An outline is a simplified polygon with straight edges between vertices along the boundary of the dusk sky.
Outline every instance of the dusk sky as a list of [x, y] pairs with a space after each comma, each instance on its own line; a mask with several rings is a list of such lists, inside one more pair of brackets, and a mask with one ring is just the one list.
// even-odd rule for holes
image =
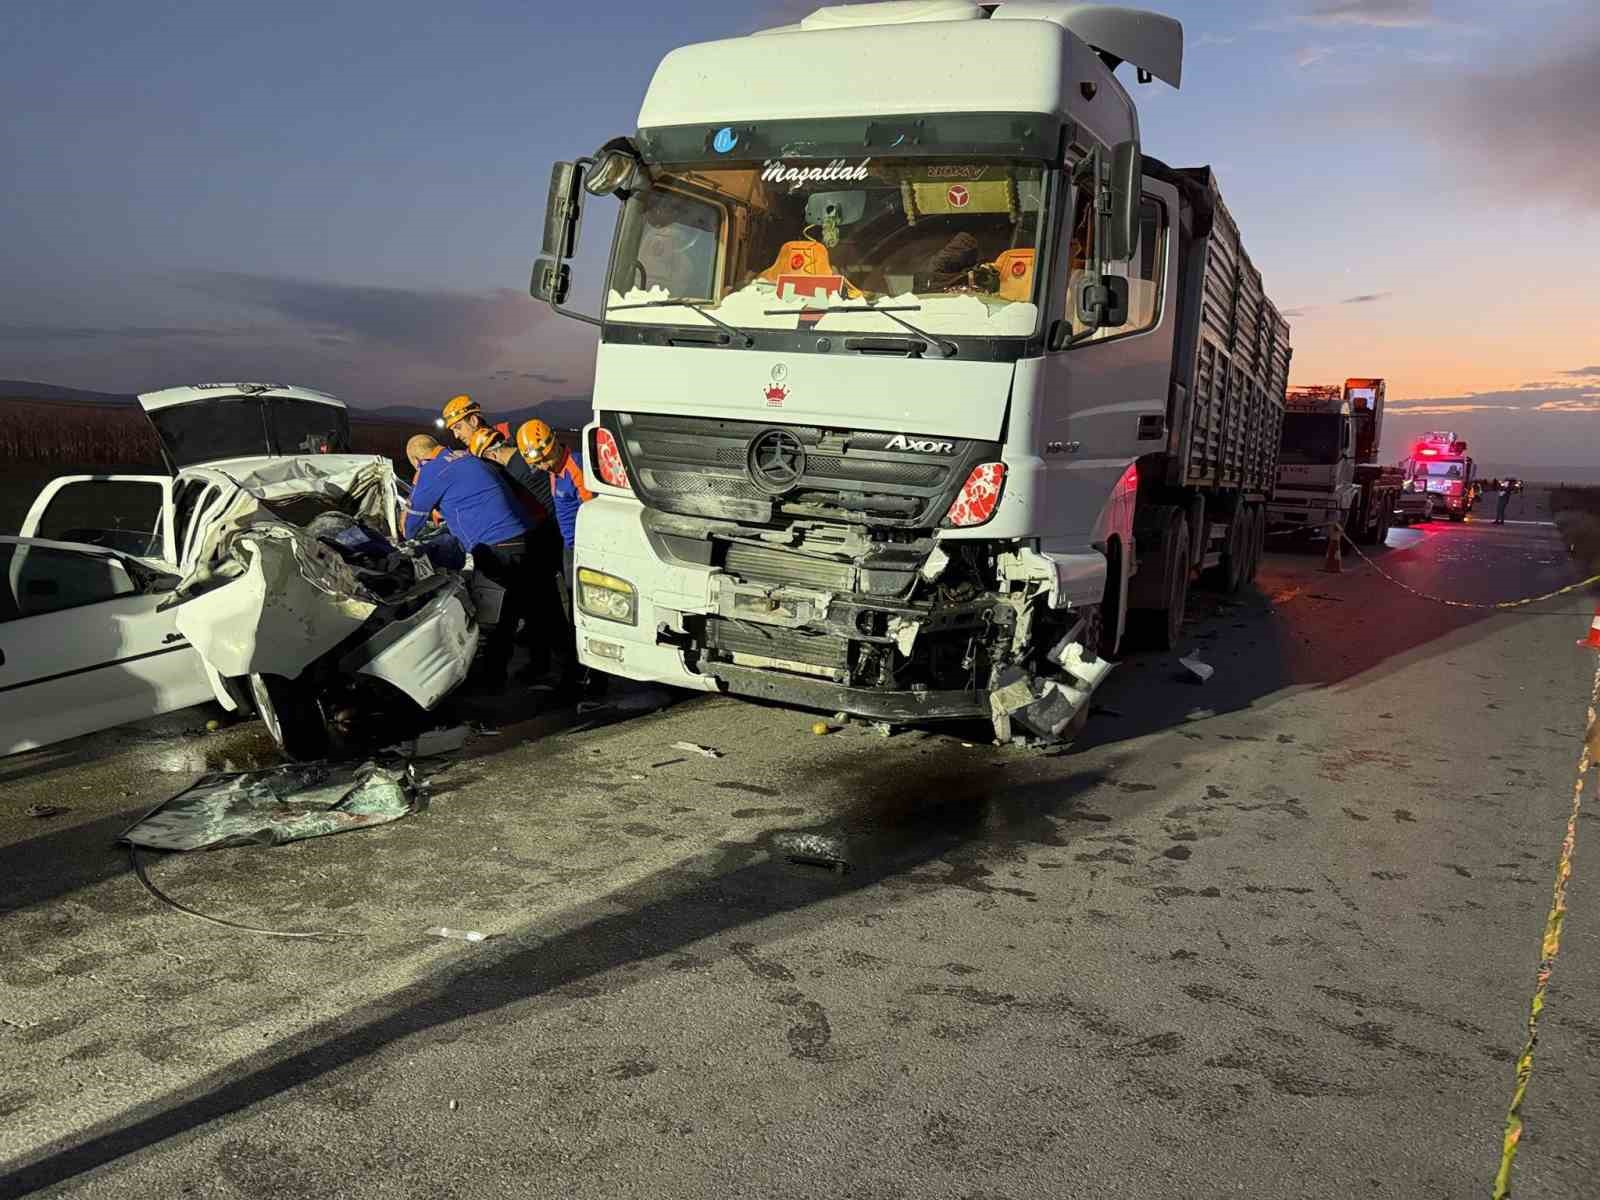
[[[8, 180], [0, 196], [0, 376], [122, 392], [212, 379], [267, 378], [324, 387], [359, 405], [432, 404], [461, 389], [503, 405], [587, 394], [594, 338], [527, 298], [528, 269], [538, 247], [549, 165], [632, 129], [653, 66], [669, 48], [793, 20], [814, 3], [705, 1], [668, 8], [638, 0], [562, 5], [506, 0], [243, 3], [225, 0], [7, 0], [0, 18], [0, 134]], [[1592, 0], [1233, 0], [1222, 2], [1149, 3], [1184, 21], [1187, 36], [1184, 87], [1138, 86], [1145, 150], [1175, 165], [1212, 164], [1270, 294], [1292, 316], [1295, 383], [1383, 374], [1396, 404], [1386, 443], [1426, 427], [1453, 426], [1487, 459], [1550, 466], [1594, 461], [1600, 437], [1600, 13]]]

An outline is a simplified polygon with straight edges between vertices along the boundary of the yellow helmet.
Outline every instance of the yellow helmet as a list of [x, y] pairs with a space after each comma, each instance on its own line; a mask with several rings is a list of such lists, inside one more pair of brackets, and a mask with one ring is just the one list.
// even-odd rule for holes
[[486, 426], [472, 432], [467, 439], [467, 449], [475, 456], [482, 457], [485, 452], [504, 439], [497, 429]]
[[449, 428], [467, 416], [473, 414], [481, 414], [481, 407], [466, 394], [455, 396], [447, 402], [442, 411], [441, 422], [444, 427]]
[[530, 419], [518, 427], [516, 435], [517, 446], [524, 459], [532, 465], [540, 465], [554, 456], [557, 444], [554, 432], [546, 422], [538, 419]]

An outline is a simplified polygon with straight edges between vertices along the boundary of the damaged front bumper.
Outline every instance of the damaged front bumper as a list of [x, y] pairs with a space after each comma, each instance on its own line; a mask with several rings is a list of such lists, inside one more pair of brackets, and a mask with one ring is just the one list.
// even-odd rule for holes
[[[776, 530], [653, 512], [632, 501], [600, 496], [580, 511], [577, 567], [599, 571], [634, 590], [625, 620], [610, 619], [577, 605], [579, 655], [584, 664], [618, 675], [899, 723], [956, 718], [989, 718], [1009, 738], [1011, 713], [1028, 708], [1016, 732], [1057, 738], [1086, 704], [1110, 663], [1074, 675], [1049, 655], [1070, 627], [1088, 640], [1077, 651], [1096, 645], [1098, 602], [1105, 588], [1105, 558], [1098, 553], [1048, 555], [1022, 542], [940, 541], [931, 532], [884, 537], [828, 525]], [[993, 693], [1020, 678], [1032, 681], [1027, 696], [1012, 688], [1013, 708], [996, 709]]]

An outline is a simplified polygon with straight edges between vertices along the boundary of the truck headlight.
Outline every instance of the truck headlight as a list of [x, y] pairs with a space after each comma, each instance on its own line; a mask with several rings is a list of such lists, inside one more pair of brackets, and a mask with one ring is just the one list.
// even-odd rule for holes
[[601, 619], [632, 625], [637, 624], [637, 594], [634, 586], [626, 581], [606, 573], [587, 568], [579, 568], [576, 575], [577, 605], [584, 614]]

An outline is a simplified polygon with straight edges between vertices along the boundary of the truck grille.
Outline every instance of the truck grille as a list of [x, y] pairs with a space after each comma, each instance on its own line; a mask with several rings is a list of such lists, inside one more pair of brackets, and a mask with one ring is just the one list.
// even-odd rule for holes
[[798, 585], [834, 591], [851, 591], [853, 569], [850, 564], [811, 557], [780, 548], [733, 544], [728, 546], [723, 566], [726, 571], [748, 582]]
[[[931, 528], [942, 518], [974, 464], [1000, 460], [997, 443], [906, 432], [908, 437], [925, 437], [951, 446], [949, 455], [887, 448], [896, 433], [826, 429], [821, 427], [656, 414], [605, 413], [601, 421], [617, 439], [634, 488], [646, 505], [669, 512], [763, 523], [807, 516], [873, 526]], [[804, 470], [778, 495], [757, 485], [748, 469], [751, 443], [771, 430], [782, 430], [797, 439], [804, 452]]]
[[803, 632], [798, 630], [708, 616], [705, 620], [705, 645], [723, 653], [752, 655], [770, 659], [785, 660], [838, 670], [847, 670], [849, 661], [849, 640], [841, 636]]

